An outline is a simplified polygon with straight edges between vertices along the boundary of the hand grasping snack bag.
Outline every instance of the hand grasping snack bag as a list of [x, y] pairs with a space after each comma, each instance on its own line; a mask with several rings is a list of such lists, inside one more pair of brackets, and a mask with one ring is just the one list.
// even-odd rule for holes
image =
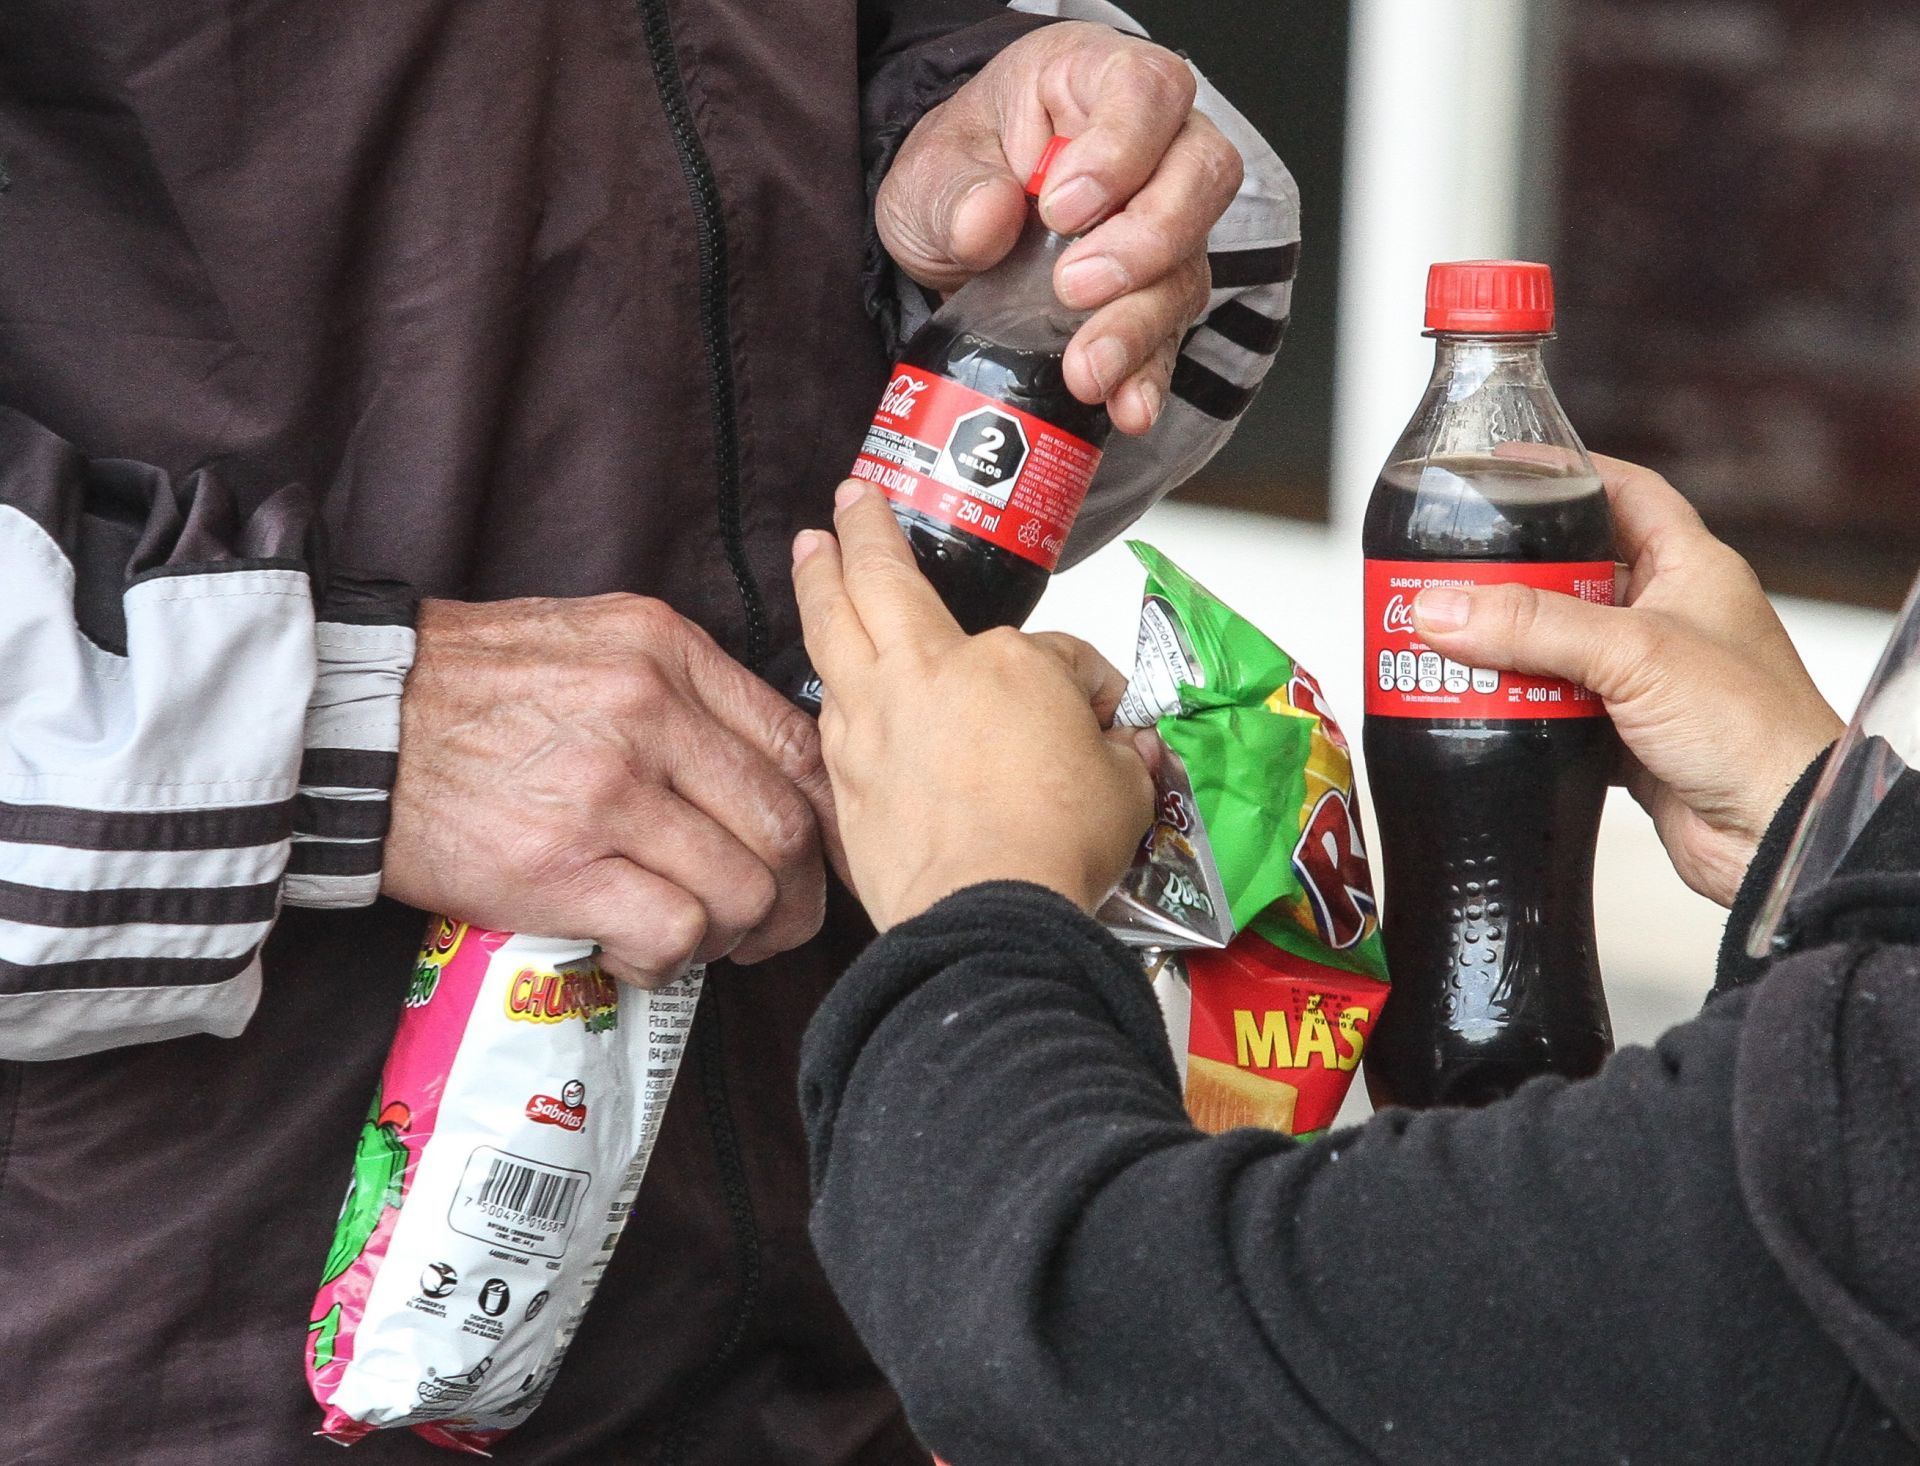
[[1186, 1104], [1197, 1125], [1212, 1132], [1250, 1123], [1302, 1136], [1326, 1128], [1340, 1108], [1387, 993], [1387, 977], [1347, 743], [1312, 676], [1272, 641], [1150, 546], [1129, 545], [1148, 570], [1135, 670], [1115, 723], [1157, 729], [1168, 751], [1156, 781], [1156, 817], [1126, 878], [1099, 915], [1123, 941], [1159, 951], [1151, 963], [1177, 1047], [1184, 1009]]
[[324, 1414], [319, 1434], [347, 1445], [379, 1429], [408, 1428], [435, 1445], [479, 1454], [532, 1413], [552, 1383], [625, 1225], [661, 1123], [703, 980], [700, 968], [655, 992], [616, 982], [602, 972], [593, 944], [490, 931], [438, 917], [430, 926], [366, 1123], [308, 1329], [307, 1378]]

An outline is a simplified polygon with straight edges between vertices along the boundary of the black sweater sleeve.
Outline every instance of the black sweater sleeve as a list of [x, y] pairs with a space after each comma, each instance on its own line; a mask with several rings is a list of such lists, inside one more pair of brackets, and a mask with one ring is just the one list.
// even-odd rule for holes
[[1824, 751], [1803, 771], [1775, 813], [1758, 846], [1728, 914], [1718, 955], [1716, 981], [1709, 1000], [1755, 981], [1766, 971], [1771, 959], [1749, 957], [1745, 946], [1826, 765], [1828, 753]]
[[1739, 1197], [1732, 1126], [1735, 1051], [1751, 991], [1733, 992], [1651, 1049], [1626, 1049], [1589, 1083], [1538, 1082], [1489, 1110], [1388, 1114], [1306, 1146], [1257, 1130], [1204, 1138], [1186, 1122], [1160, 1024], [1135, 959], [1063, 900], [1034, 888], [1002, 885], [967, 890], [876, 943], [829, 997], [807, 1037], [802, 1097], [814, 1149], [814, 1241], [843, 1301], [930, 1447], [958, 1466], [986, 1463], [1351, 1462], [1820, 1461], [1853, 1394], [1853, 1373], [1770, 1258]]

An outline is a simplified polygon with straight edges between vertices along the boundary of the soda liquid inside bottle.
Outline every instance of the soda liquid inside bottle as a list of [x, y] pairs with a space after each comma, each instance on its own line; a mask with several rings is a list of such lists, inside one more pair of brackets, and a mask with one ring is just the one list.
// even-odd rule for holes
[[1367, 693], [1364, 745], [1383, 849], [1385, 941], [1393, 990], [1366, 1051], [1369, 1091], [1376, 1105], [1480, 1104], [1502, 1097], [1536, 1074], [1590, 1075], [1612, 1050], [1611, 1028], [1597, 961], [1592, 902], [1593, 854], [1617, 742], [1597, 696], [1564, 681], [1461, 666], [1419, 641], [1410, 608], [1428, 585], [1518, 582], [1611, 603], [1615, 553], [1610, 515], [1600, 480], [1548, 383], [1540, 351], [1552, 328], [1551, 277], [1544, 265], [1472, 262], [1433, 267], [1427, 321], [1437, 349], [1432, 381], [1378, 481], [1365, 518]]
[[[887, 495], [921, 569], [967, 633], [1024, 622], [1045, 590], [1100, 459], [1111, 425], [1104, 405], [1083, 403], [1067, 388], [1062, 367], [1067, 343], [1091, 312], [1068, 309], [1052, 286], [1054, 267], [1072, 240], [1049, 229], [1031, 207], [1019, 239], [1005, 259], [958, 290], [909, 341], [891, 376], [851, 472]], [[809, 669], [770, 671], [770, 679], [809, 711], [818, 711], [818, 687]], [[1067, 139], [1053, 139], [1026, 187], [1037, 200], [1049, 166]]]

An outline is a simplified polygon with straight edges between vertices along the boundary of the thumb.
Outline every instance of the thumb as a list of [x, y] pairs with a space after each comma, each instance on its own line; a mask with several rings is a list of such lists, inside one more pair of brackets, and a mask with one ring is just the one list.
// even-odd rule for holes
[[1164, 748], [1153, 729], [1116, 728], [1103, 731], [1102, 740], [1127, 792], [1129, 821], [1143, 832], [1152, 820], [1157, 798], [1157, 783], [1164, 760]]
[[1144, 768], [1150, 780], [1158, 779], [1164, 764], [1166, 753], [1165, 746], [1154, 729], [1122, 726], [1115, 726], [1103, 730], [1102, 736], [1123, 764], [1130, 769], [1136, 766]]
[[889, 256], [917, 283], [940, 292], [951, 291], [1004, 258], [1017, 240], [1028, 210], [1024, 189], [1007, 162], [996, 131], [969, 125], [949, 103], [924, 119], [907, 140], [884, 179], [876, 200], [876, 228]]
[[1417, 596], [1413, 608], [1416, 631], [1435, 650], [1468, 666], [1562, 678], [1588, 687], [1611, 705], [1633, 696], [1638, 669], [1647, 665], [1640, 653], [1645, 631], [1632, 609], [1604, 606], [1518, 584], [1430, 587]]

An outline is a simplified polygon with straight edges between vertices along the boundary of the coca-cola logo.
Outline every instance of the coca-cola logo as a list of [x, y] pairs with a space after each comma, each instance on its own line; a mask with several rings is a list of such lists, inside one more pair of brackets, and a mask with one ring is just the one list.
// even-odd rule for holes
[[[555, 1125], [573, 1132], [581, 1130], [586, 1123], [587, 1111], [585, 1104], [577, 1101], [570, 1104], [550, 1095], [536, 1094], [529, 1099], [526, 1108], [526, 1116], [534, 1122]], [[570, 1097], [576, 1086], [570, 1083], [567, 1087]]]
[[912, 414], [919, 395], [927, 387], [928, 383], [902, 371], [890, 381], [880, 404], [879, 413], [904, 420]]
[[1396, 593], [1386, 604], [1383, 617], [1383, 630], [1389, 634], [1415, 635], [1415, 630], [1412, 609], [1412, 602], [1402, 595]]

